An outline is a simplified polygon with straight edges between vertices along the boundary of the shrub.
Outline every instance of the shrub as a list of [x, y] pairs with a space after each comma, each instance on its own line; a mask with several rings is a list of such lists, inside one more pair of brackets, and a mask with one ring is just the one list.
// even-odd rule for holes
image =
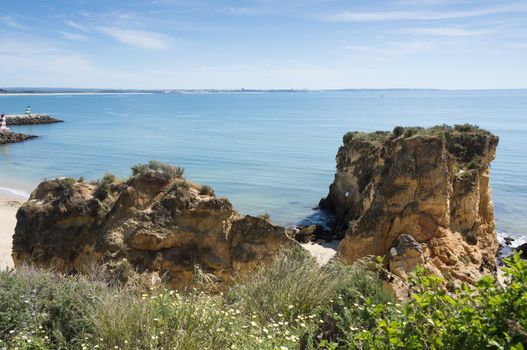
[[383, 283], [379, 278], [379, 272], [378, 267], [374, 266], [367, 268], [364, 263], [359, 262], [351, 266], [343, 264], [337, 261], [332, 261], [325, 268], [336, 282], [334, 300], [323, 314], [325, 321], [323, 328], [325, 337], [337, 343], [347, 344], [356, 333], [350, 331], [366, 325], [374, 326], [374, 322], [364, 305], [367, 299], [373, 303], [380, 304], [392, 305], [395, 301], [394, 297], [384, 288]]
[[107, 173], [101, 179], [96, 182], [96, 188], [94, 192], [94, 197], [100, 200], [100, 201], [104, 201], [108, 196], [109, 195], [111, 190], [111, 186], [117, 181], [117, 179], [113, 174]]
[[160, 162], [155, 160], [151, 160], [148, 164], [138, 164], [132, 167], [132, 175], [134, 176], [151, 174], [152, 173], [159, 173], [165, 176], [167, 179], [176, 177], [181, 178], [183, 177], [184, 169], [180, 167], [174, 166]]
[[199, 194], [202, 195], [215, 196], [215, 193], [211, 186], [206, 185], [202, 185], [200, 189]]
[[72, 178], [59, 178], [55, 180], [54, 180], [57, 186], [57, 192], [59, 195], [61, 199], [70, 197], [73, 191], [75, 183], [77, 182], [77, 180]]
[[408, 138], [413, 136], [417, 134], [419, 132], [424, 130], [424, 128], [420, 127], [407, 127], [409, 128], [405, 128], [404, 134], [404, 138]]
[[261, 267], [238, 285], [231, 290], [231, 299], [237, 303], [246, 313], [256, 315], [259, 322], [264, 322], [270, 319], [276, 319], [277, 314], [282, 314], [288, 319], [294, 319], [298, 316], [316, 313], [331, 299], [335, 285], [334, 281], [330, 281], [327, 274], [323, 272], [314, 258], [301, 248], [294, 249], [282, 252], [268, 267]]
[[399, 305], [394, 306], [376, 304], [369, 298], [365, 308], [375, 323], [372, 328], [367, 325], [351, 331], [347, 347], [362, 349], [525, 349], [527, 345], [527, 289], [527, 262], [517, 255], [505, 260], [507, 267], [503, 269], [506, 276], [506, 286], [502, 286], [491, 276], [484, 277], [472, 288], [464, 284], [451, 294], [442, 287], [442, 279], [424, 274], [424, 269], [418, 269], [413, 281], [416, 289], [410, 302], [403, 306]]
[[271, 220], [270, 214], [266, 212], [259, 214], [257, 217], [260, 219], [270, 222]]
[[403, 135], [405, 128], [401, 126], [396, 126], [393, 130], [394, 137], [396, 137], [396, 138], [402, 135]]
[[467, 123], [463, 124], [458, 124], [454, 125], [454, 130], [460, 132], [478, 132], [482, 130], [478, 127], [480, 126], [469, 124], [470, 123]]

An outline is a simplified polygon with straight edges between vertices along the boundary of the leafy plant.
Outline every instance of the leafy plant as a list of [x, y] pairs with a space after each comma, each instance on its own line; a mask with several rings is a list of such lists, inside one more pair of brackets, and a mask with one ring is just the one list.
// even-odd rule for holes
[[372, 326], [367, 325], [356, 329], [347, 346], [361, 349], [527, 349], [527, 263], [516, 255], [505, 261], [507, 267], [503, 269], [506, 276], [506, 286], [501, 286], [492, 276], [485, 276], [473, 287], [464, 284], [453, 293], [446, 291], [442, 286], [442, 279], [424, 273], [424, 269], [418, 269], [413, 280], [415, 289], [410, 302], [403, 306], [374, 303], [369, 297], [366, 301], [366, 309], [369, 315], [376, 323]]

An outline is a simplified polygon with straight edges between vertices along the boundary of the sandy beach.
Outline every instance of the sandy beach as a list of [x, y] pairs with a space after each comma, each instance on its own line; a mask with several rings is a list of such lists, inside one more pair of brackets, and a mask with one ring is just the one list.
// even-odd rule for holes
[[328, 263], [330, 259], [334, 257], [337, 251], [337, 247], [340, 241], [325, 242], [321, 240], [316, 241], [318, 242], [301, 243], [300, 245], [305, 249], [313, 256], [314, 256], [320, 265], [322, 266]]
[[13, 262], [11, 258], [12, 238], [16, 224], [16, 213], [23, 200], [4, 197], [0, 197], [0, 269], [13, 266]]

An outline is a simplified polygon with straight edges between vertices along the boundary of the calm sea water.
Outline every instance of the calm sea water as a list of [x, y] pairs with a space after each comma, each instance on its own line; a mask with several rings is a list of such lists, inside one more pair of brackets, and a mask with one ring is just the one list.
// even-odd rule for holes
[[186, 177], [196, 182], [212, 185], [218, 195], [227, 196], [242, 213], [256, 214], [268, 211], [275, 222], [283, 224], [294, 224], [313, 213], [312, 209], [327, 192], [335, 171], [335, 156], [344, 133], [353, 130], [367, 131], [390, 130], [395, 126], [430, 126], [438, 124], [475, 123], [499, 135], [500, 143], [496, 160], [492, 164], [492, 181], [498, 229], [517, 236], [527, 236], [527, 90], [502, 91], [375, 91], [280, 93], [151, 94], [137, 95], [0, 96], [0, 113], [22, 113], [26, 105], [31, 105], [34, 112], [46, 113], [67, 121], [60, 124], [13, 128], [18, 132], [40, 135], [38, 139], [24, 143], [0, 146], [0, 192], [10, 188], [29, 191], [44, 177], [68, 176], [95, 179], [108, 172], [125, 177], [134, 164], [156, 159], [185, 167]]

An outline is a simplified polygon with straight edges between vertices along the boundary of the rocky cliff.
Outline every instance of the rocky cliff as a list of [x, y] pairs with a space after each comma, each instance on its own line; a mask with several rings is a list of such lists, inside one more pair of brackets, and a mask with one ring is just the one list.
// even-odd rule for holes
[[418, 264], [448, 280], [473, 282], [486, 272], [493, 272], [496, 268], [495, 256], [498, 248], [494, 222], [493, 206], [489, 181], [490, 162], [494, 159], [499, 138], [472, 125], [459, 125], [454, 127], [440, 126], [427, 129], [396, 127], [393, 132], [360, 133], [353, 132], [346, 134], [337, 155], [337, 172], [327, 197], [321, 201], [321, 206], [334, 211], [337, 218], [337, 233], [343, 237], [338, 249], [339, 256], [347, 262], [352, 262], [367, 255], [385, 256], [391, 272], [403, 278]]
[[27, 263], [68, 273], [82, 272], [87, 273], [101, 265], [124, 281], [137, 278], [146, 278], [156, 280], [163, 277], [177, 285], [187, 284], [192, 280], [196, 267], [221, 279], [228, 279], [236, 272], [250, 270], [261, 261], [265, 261], [283, 247], [294, 244], [284, 229], [260, 218], [238, 214], [227, 199], [217, 198], [209, 187], [191, 183], [182, 177], [182, 170], [152, 161], [147, 165], [133, 167], [133, 175], [127, 181], [120, 181], [109, 174], [94, 184], [70, 179], [60, 179], [44, 181], [34, 190], [28, 202], [21, 207], [16, 215], [18, 221], [13, 239], [13, 259], [16, 265]]

